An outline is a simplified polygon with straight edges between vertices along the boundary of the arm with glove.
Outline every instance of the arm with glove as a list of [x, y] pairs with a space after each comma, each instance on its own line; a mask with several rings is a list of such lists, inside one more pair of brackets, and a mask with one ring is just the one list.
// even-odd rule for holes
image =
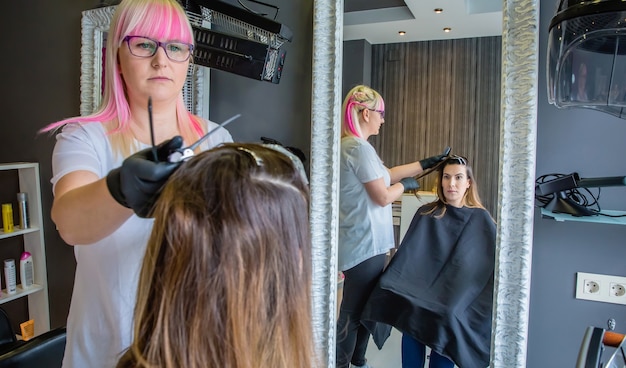
[[179, 167], [182, 161], [173, 163], [168, 161], [168, 157], [171, 152], [182, 147], [183, 140], [181, 136], [177, 136], [162, 143], [156, 147], [156, 162], [155, 158], [155, 152], [150, 148], [138, 152], [125, 159], [121, 167], [111, 170], [106, 178], [107, 187], [112, 197], [121, 205], [132, 209], [138, 216], [146, 218], [150, 216], [153, 207], [163, 186], [172, 173]]
[[167, 157], [170, 152], [182, 146], [182, 138], [177, 136], [162, 143], [156, 147], [157, 162], [151, 148], [140, 151], [126, 158], [120, 167], [111, 170], [105, 178], [99, 179], [95, 173], [88, 171], [75, 171], [65, 175], [57, 182], [51, 216], [62, 238], [69, 244], [91, 244], [109, 235], [122, 225], [134, 212], [141, 217], [148, 217], [163, 185], [180, 164], [168, 162]]
[[419, 184], [415, 177], [427, 169], [433, 167], [447, 157], [450, 151], [448, 146], [442, 154], [426, 158], [422, 160], [407, 164], [398, 166], [388, 169], [390, 176], [391, 186], [387, 187], [382, 178], [364, 184], [370, 198], [376, 203], [381, 206], [385, 206], [400, 198], [404, 192], [419, 189]]
[[[424, 171], [429, 169], [433, 167], [443, 160], [448, 157], [450, 151], [450, 147], [446, 147], [442, 154], [436, 155], [419, 160], [408, 164], [396, 166], [389, 169], [391, 177], [391, 182], [394, 183], [400, 182], [401, 179], [414, 177], [420, 174]], [[410, 190], [409, 188], [404, 190]]]

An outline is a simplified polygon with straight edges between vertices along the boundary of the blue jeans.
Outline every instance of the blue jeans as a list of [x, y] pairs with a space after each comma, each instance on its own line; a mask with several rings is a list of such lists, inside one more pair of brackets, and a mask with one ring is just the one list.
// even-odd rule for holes
[[[425, 345], [419, 342], [410, 336], [403, 334], [402, 339], [402, 368], [423, 368], [425, 361]], [[454, 364], [451, 360], [431, 350], [429, 368], [453, 368]]]
[[363, 307], [376, 284], [384, 268], [386, 260], [386, 255], [382, 254], [373, 257], [344, 272], [343, 296], [337, 323], [336, 360], [336, 368], [348, 368], [350, 364], [361, 366], [366, 363], [365, 355], [369, 339], [370, 333], [360, 322], [360, 318]]

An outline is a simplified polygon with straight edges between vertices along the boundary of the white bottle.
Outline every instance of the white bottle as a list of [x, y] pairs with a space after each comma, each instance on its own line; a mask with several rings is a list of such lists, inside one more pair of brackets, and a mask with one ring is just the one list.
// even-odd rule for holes
[[28, 289], [33, 286], [34, 280], [34, 269], [33, 264], [32, 257], [30, 253], [26, 251], [22, 253], [20, 260], [20, 276], [21, 284], [23, 289]]
[[16, 278], [15, 259], [7, 259], [4, 262], [5, 284], [6, 283], [7, 294], [14, 294], [17, 292], [16, 283]]

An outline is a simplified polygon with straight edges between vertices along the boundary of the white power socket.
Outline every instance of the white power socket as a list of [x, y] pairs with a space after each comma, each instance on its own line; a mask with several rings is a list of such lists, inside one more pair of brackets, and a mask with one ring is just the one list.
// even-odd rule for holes
[[626, 304], [626, 277], [578, 272], [577, 275], [576, 298], [581, 299], [621, 304]]

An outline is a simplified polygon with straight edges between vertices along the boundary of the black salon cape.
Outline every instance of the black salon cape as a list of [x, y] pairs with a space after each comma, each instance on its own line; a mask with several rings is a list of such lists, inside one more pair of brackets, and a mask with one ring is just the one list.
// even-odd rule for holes
[[447, 206], [446, 214], [439, 220], [432, 215], [419, 215], [433, 205], [429, 204], [418, 209], [402, 242], [366, 303], [361, 317], [364, 325], [371, 330], [377, 346], [381, 349], [393, 326], [403, 333], [408, 334], [440, 354], [449, 358], [460, 368], [483, 368], [489, 365], [496, 235], [494, 222], [486, 210], [473, 208]]

